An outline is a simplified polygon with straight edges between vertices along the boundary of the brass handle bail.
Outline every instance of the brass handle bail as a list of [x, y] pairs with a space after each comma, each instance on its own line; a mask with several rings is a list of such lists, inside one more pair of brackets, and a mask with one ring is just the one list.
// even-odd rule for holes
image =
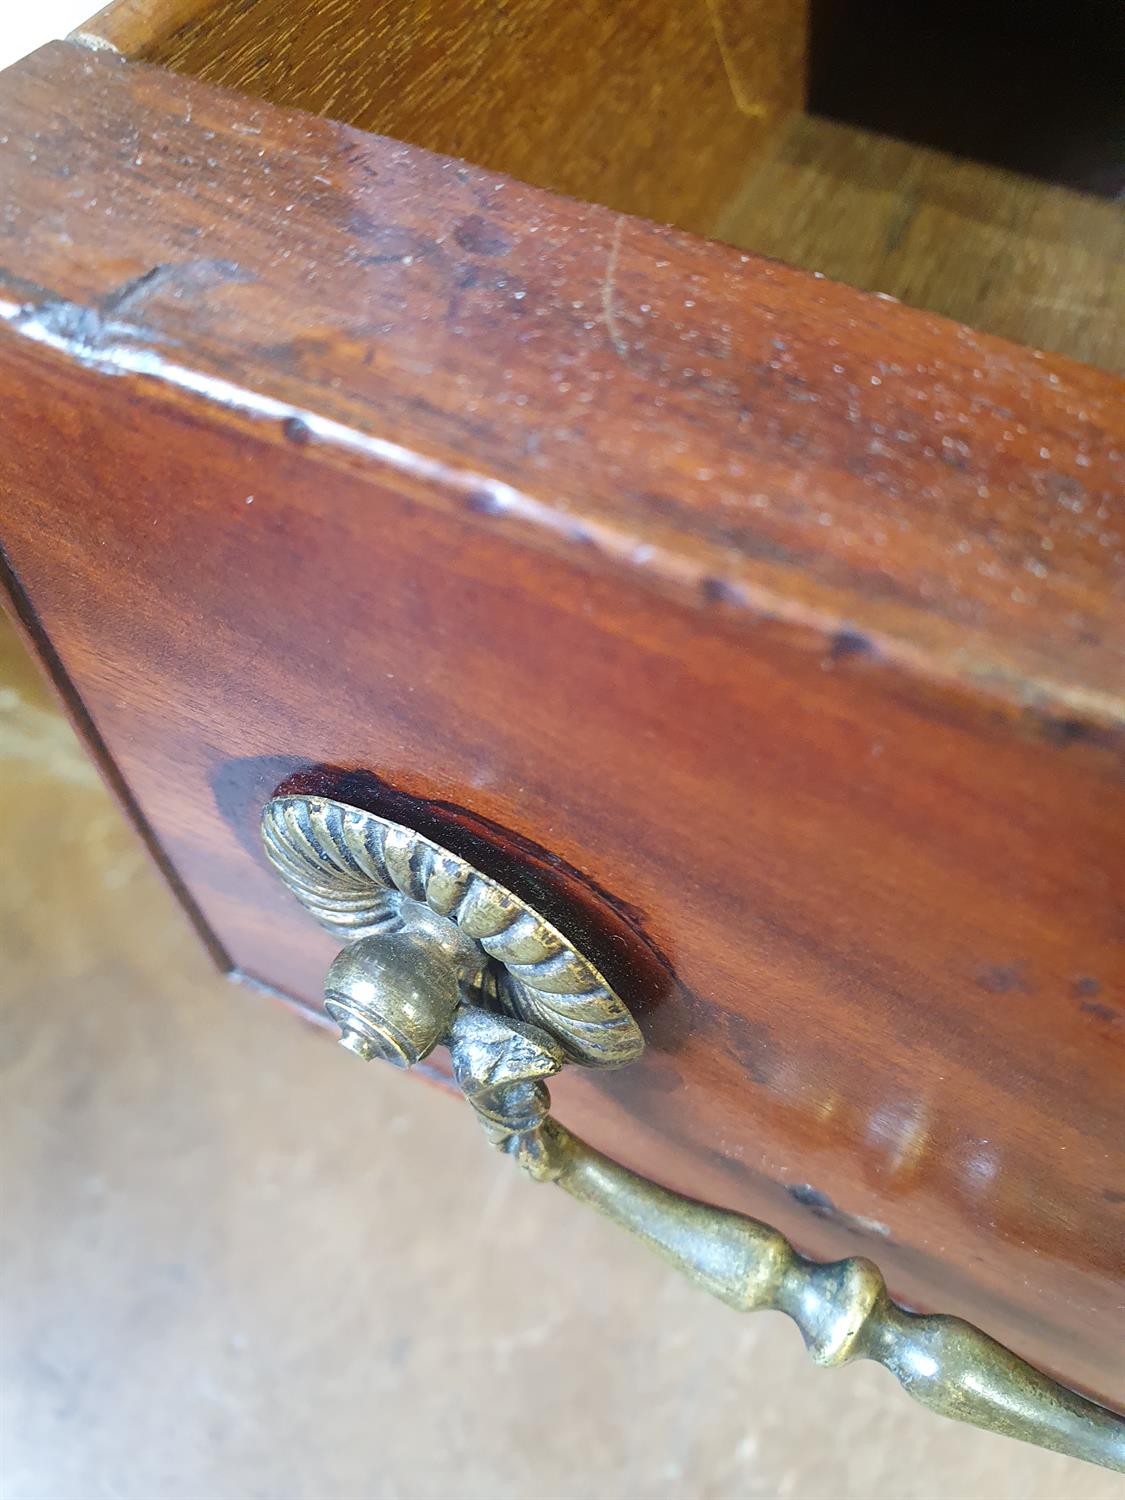
[[551, 1117], [547, 1080], [569, 1062], [593, 1067], [621, 1067], [642, 1054], [643, 1038], [626, 1005], [580, 949], [518, 897], [430, 839], [369, 812], [321, 797], [280, 797], [266, 805], [261, 823], [266, 853], [290, 890], [319, 921], [347, 944], [329, 967], [325, 1002], [347, 1048], [368, 1061], [378, 1057], [409, 1068], [442, 1043], [449, 1048], [455, 1079], [494, 1146], [513, 1156], [534, 1179], [553, 1182], [648, 1243], [701, 1287], [739, 1311], [773, 1307], [794, 1319], [815, 1362], [831, 1366], [866, 1357], [886, 1366], [915, 1400], [941, 1414], [1125, 1473], [1125, 1420], [1046, 1377], [969, 1323], [950, 1316], [912, 1314], [891, 1300], [877, 1266], [860, 1257], [822, 1264], [801, 1257], [779, 1232], [741, 1214], [706, 1205], [660, 1187], [590, 1148]]

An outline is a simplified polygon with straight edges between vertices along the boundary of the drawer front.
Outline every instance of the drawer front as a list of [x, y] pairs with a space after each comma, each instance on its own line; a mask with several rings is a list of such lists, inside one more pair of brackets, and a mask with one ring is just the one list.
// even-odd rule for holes
[[[333, 942], [296, 911], [260, 852], [258, 813], [279, 787], [311, 789], [400, 815], [562, 912], [579, 913], [646, 1033], [645, 1058], [620, 1074], [560, 1081], [559, 1115], [628, 1164], [677, 1189], [770, 1218], [812, 1254], [870, 1253], [903, 1299], [964, 1314], [1072, 1382], [1119, 1399], [1120, 1151], [1122, 795], [1106, 549], [1080, 525], [1120, 477], [1119, 386], [1107, 376], [980, 338], [966, 356], [964, 330], [668, 232], [533, 192], [403, 148], [60, 47], [8, 75], [1, 104], [32, 254], [2, 271], [10, 311], [1, 340], [3, 539], [11, 598], [96, 751], [225, 966], [315, 1009]], [[858, 426], [830, 373], [842, 340], [852, 364], [934, 363], [936, 386], [979, 369], [974, 459], [950, 463], [932, 403], [886, 459], [870, 456], [911, 396], [870, 383]], [[1030, 619], [1017, 599], [1029, 546], [1048, 533], [1060, 562]], [[993, 485], [1020, 505], [1020, 553], [992, 540], [978, 493]], [[210, 166], [196, 200], [176, 193], [164, 168], [195, 153]], [[77, 258], [78, 208], [64, 162], [103, 207]], [[1034, 455], [1046, 430], [1056, 451], [1049, 534]], [[76, 90], [72, 139], [49, 107], [68, 77]], [[494, 231], [454, 257], [456, 227], [485, 217]], [[764, 356], [783, 330], [797, 363], [775, 371]]]

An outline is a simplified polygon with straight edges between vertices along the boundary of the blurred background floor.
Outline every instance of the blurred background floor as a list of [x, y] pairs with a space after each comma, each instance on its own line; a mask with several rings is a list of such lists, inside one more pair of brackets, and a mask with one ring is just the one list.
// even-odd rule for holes
[[959, 1497], [1100, 1500], [1123, 1494], [1120, 1479], [1077, 1463], [953, 1425], [914, 1408], [885, 1371], [866, 1364], [828, 1373], [809, 1365], [794, 1327], [775, 1313], [742, 1318], [685, 1285], [646, 1252], [560, 1195], [525, 1182], [485, 1144], [458, 1102], [388, 1068], [364, 1068], [287, 1010], [219, 978], [7, 626], [0, 626], [0, 1086], [2, 1135], [0, 1495], [6, 1500], [610, 1500], [786, 1496], [801, 1499]]

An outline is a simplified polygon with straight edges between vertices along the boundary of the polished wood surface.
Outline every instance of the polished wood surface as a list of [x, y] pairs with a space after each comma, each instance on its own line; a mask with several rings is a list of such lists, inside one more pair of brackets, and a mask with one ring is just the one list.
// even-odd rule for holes
[[1121, 1380], [1123, 849], [1120, 496], [1125, 410], [1115, 379], [738, 253], [81, 49], [58, 44], [4, 76], [0, 98], [9, 233], [0, 243], [3, 537], [15, 603], [104, 764], [110, 762], [228, 963], [313, 1005], [331, 945], [280, 891], [255, 842], [260, 802], [294, 776], [374, 801], [389, 795], [553, 893], [558, 911], [608, 909], [642, 960], [631, 996], [650, 1044], [644, 1061], [608, 1078], [563, 1080], [559, 1116], [624, 1161], [675, 1187], [759, 1214], [819, 1255], [865, 1250], [908, 1302], [961, 1313], [1070, 1381], [1123, 1403]]
[[127, 54], [285, 105], [298, 107], [472, 161], [552, 189], [706, 232], [714, 202], [735, 189], [751, 156], [765, 144], [773, 120], [804, 102], [806, 0], [699, 0], [655, 5], [649, 0], [525, 0], [510, 6], [491, 0], [436, 0], [406, 5], [390, 0], [223, 0], [201, 7], [181, 2], [183, 24], [169, 28], [161, 6], [147, 36], [137, 27], [128, 36]]

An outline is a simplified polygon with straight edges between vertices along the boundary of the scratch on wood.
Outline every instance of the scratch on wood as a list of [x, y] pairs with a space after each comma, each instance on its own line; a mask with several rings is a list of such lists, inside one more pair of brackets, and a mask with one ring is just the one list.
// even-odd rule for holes
[[145, 330], [121, 320], [121, 314], [137, 312], [148, 297], [169, 288], [173, 295], [200, 293], [226, 283], [254, 282], [256, 277], [229, 259], [197, 258], [182, 263], [159, 263], [109, 291], [89, 305], [48, 296], [42, 288], [33, 288], [29, 282], [22, 288], [31, 294], [12, 321], [15, 328], [42, 326], [91, 351], [108, 347], [123, 333], [139, 337]]
[[740, 113], [751, 118], [765, 118], [770, 112], [765, 104], [750, 98], [738, 73], [733, 56], [726, 39], [719, 7], [719, 0], [707, 0], [708, 13], [732, 96]]
[[604, 325], [617, 352], [622, 358], [628, 357], [628, 345], [622, 334], [616, 318], [614, 303], [616, 275], [624, 224], [624, 219], [618, 218], [615, 222], [601, 295]]
[[[576, 545], [575, 505], [506, 482], [487, 473], [449, 463], [409, 443], [382, 437], [351, 420], [337, 420], [192, 365], [179, 365], [155, 345], [155, 330], [102, 326], [94, 310], [59, 299], [27, 300], [32, 284], [6, 275], [0, 266], [0, 326], [98, 373], [152, 382], [222, 408], [228, 419], [271, 422], [291, 442], [299, 429], [302, 440], [322, 444], [326, 460], [387, 466], [419, 498], [454, 497], [480, 513], [503, 518], [537, 536]], [[820, 649], [844, 630], [867, 641], [870, 652], [916, 675], [958, 684], [1014, 704], [1041, 719], [1048, 714], [1088, 723], [1087, 733], [1118, 734], [1125, 723], [1125, 700], [1118, 691], [1091, 687], [1058, 673], [1026, 670], [1005, 653], [934, 642], [903, 627], [880, 627], [856, 615], [844, 624], [830, 595], [804, 599], [800, 592], [746, 572], [734, 580], [722, 576], [731, 556], [697, 555], [674, 536], [659, 546], [643, 540], [632, 526], [591, 513], [582, 523], [580, 542], [614, 564], [643, 571], [651, 582], [673, 593], [811, 634]], [[625, 349], [613, 312], [614, 277], [623, 223], [617, 222], [602, 292], [607, 328], [619, 351]], [[7, 281], [21, 294], [18, 302], [4, 297]], [[137, 295], [132, 282], [117, 292]], [[197, 918], [213, 949], [214, 938]], [[83, 729], [93, 742], [96, 730]]]

